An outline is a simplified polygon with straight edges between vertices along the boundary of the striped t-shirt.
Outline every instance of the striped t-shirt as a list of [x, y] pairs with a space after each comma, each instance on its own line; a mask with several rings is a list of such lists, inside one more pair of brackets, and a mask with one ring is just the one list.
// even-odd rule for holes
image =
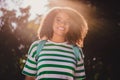
[[35, 56], [36, 58], [36, 52], [39, 42], [40, 41], [36, 41], [32, 43], [28, 52], [28, 57], [23, 69], [22, 73], [29, 76], [35, 76], [36, 78], [36, 80], [81, 80], [85, 78], [85, 72], [83, 59], [80, 59], [80, 61], [77, 61], [72, 48], [72, 45], [68, 44], [66, 43], [68, 42], [60, 43], [56, 43], [51, 41], [47, 41], [44, 45], [44, 46], [41, 52], [39, 53], [37, 61], [36, 62]]

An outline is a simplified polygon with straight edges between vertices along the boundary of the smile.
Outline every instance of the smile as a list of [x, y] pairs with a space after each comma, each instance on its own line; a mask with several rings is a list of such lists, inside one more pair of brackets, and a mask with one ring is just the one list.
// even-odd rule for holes
[[62, 27], [58, 27], [58, 29], [64, 31], [66, 29]]

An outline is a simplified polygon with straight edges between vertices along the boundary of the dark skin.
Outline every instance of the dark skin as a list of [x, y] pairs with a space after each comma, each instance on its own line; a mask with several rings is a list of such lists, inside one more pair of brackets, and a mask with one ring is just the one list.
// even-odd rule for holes
[[25, 80], [35, 80], [35, 77], [29, 76], [25, 76]]
[[[70, 27], [69, 20], [70, 17], [66, 14], [68, 13], [60, 12], [59, 11], [59, 15], [58, 13], [54, 19], [52, 27], [53, 29], [53, 34], [50, 40], [57, 43], [65, 42], [66, 40], [66, 35], [68, 32]], [[25, 79], [26, 80], [35, 80], [35, 77], [31, 76], [30, 78], [30, 76], [26, 76]], [[84, 79], [79, 79], [82, 80], [86, 80]]]

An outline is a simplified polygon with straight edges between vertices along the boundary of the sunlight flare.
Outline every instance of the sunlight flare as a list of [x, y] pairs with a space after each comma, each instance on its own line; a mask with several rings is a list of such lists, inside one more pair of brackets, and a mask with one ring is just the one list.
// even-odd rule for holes
[[41, 15], [45, 13], [48, 9], [49, 8], [45, 6], [49, 4], [49, 1], [47, 0], [23, 0], [23, 4], [20, 6], [25, 7], [30, 6], [31, 10], [30, 8], [30, 15], [29, 20], [35, 19], [37, 16], [37, 15]]

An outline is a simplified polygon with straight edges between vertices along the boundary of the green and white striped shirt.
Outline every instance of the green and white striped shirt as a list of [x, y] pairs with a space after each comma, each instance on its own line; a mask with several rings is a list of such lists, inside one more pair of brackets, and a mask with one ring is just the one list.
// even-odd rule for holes
[[60, 43], [56, 43], [48, 40], [45, 44], [41, 52], [40, 52], [38, 56], [38, 60], [36, 62], [36, 59], [35, 59], [37, 47], [39, 43], [39, 41], [36, 41], [32, 43], [28, 52], [28, 57], [23, 69], [22, 73], [29, 76], [35, 76], [36, 78], [36, 80], [81, 80], [85, 78], [85, 72], [83, 59], [80, 59], [80, 61], [77, 61], [75, 56], [73, 52], [72, 45], [68, 44], [66, 43], [68, 42]]

